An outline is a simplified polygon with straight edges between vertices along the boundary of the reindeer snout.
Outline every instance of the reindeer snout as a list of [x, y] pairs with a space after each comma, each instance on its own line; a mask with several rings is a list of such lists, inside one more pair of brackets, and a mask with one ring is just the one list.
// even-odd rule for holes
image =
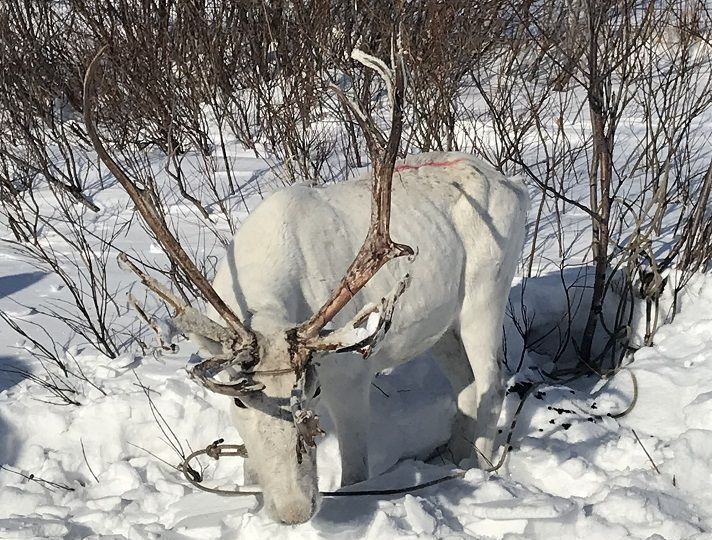
[[289, 501], [282, 505], [275, 505], [274, 510], [275, 517], [284, 524], [291, 525], [301, 524], [309, 520], [315, 514], [317, 507], [317, 501], [315, 496], [311, 501], [300, 502], [294, 501]]

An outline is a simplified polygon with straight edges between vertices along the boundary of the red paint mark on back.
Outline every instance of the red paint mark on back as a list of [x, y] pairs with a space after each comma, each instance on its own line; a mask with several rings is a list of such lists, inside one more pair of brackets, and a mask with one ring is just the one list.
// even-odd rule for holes
[[402, 164], [396, 165], [393, 172], [401, 172], [407, 170], [415, 170], [425, 166], [432, 167], [445, 167], [449, 166], [454, 165], [463, 161], [463, 158], [447, 161], [438, 161], [426, 162], [418, 165]]

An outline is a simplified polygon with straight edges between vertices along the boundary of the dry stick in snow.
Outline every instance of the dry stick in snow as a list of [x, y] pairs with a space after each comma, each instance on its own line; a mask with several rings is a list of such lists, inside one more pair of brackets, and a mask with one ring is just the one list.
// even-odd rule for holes
[[[188, 474], [196, 481], [202, 481], [202, 472], [197, 471], [186, 464], [186, 456], [182, 446], [176, 434], [170, 425], [155, 404], [150, 394], [152, 390], [142, 383], [135, 371], [134, 375], [138, 381], [138, 385], [144, 393], [149, 403], [150, 410], [155, 421], [165, 438], [163, 441], [178, 455], [181, 460], [181, 464], [177, 466], [172, 465], [152, 452], [140, 446], [130, 443], [130, 445], [144, 451], [150, 455], [178, 471]], [[190, 444], [187, 443], [191, 451]]]
[[80, 443], [85, 463], [86, 464], [89, 471], [97, 483], [99, 483], [99, 480], [97, 476], [94, 472], [89, 463], [88, 460], [83, 442], [83, 441], [80, 437]]
[[17, 471], [11, 469], [4, 465], [0, 465], [0, 469], [14, 474], [22, 477], [28, 480], [33, 481], [37, 483], [50, 491], [54, 491], [52, 487], [61, 489], [67, 491], [75, 491], [75, 488], [59, 483], [51, 481], [38, 477], [31, 473], [27, 474]]
[[633, 428], [632, 432], [635, 437], [636, 440], [640, 446], [643, 450], [648, 459], [652, 465], [655, 471], [659, 474], [661, 474], [661, 473], [657, 466], [641, 441], [636, 432]]
[[639, 392], [637, 378], [633, 370], [627, 369], [626, 370], [630, 374], [633, 386], [633, 395], [630, 403], [627, 408], [620, 412], [615, 414], [609, 413], [609, 416], [614, 419], [620, 418], [630, 413], [636, 405], [637, 403]]

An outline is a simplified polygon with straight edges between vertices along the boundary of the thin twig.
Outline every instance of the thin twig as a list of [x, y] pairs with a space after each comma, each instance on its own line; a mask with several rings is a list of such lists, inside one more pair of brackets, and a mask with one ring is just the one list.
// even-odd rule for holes
[[662, 474], [661, 473], [651, 456], [648, 452], [634, 429], [631, 430], [636, 440], [642, 449], [655, 470], [658, 474]]
[[370, 384], [377, 389], [381, 394], [387, 398], [390, 398], [390, 395], [387, 393], [381, 388], [373, 382]]
[[89, 471], [97, 483], [99, 483], [99, 480], [97, 476], [92, 469], [88, 461], [88, 460], [83, 442], [83, 441], [80, 437], [80, 443], [84, 460], [86, 464]]
[[139, 378], [137, 372], [133, 372], [137, 380], [139, 386], [143, 391], [148, 400], [151, 413], [155, 421], [165, 438], [166, 439], [162, 439], [167, 445], [171, 447], [181, 460], [184, 460], [186, 455], [178, 438], [174, 431], [156, 406], [150, 394], [150, 389], [144, 385]]
[[141, 446], [128, 442], [129, 445], [134, 447], [140, 450], [145, 452], [156, 459], [160, 461], [169, 467], [181, 472], [183, 471], [179, 467], [170, 463], [156, 454], [145, 448]]
[[18, 471], [15, 471], [3, 465], [0, 465], [0, 469], [4, 470], [22, 477], [28, 480], [33, 481], [37, 483], [50, 491], [55, 491], [47, 486], [50, 486], [68, 491], [75, 491], [75, 488], [59, 483], [47, 480], [36, 476], [32, 473], [28, 475]]

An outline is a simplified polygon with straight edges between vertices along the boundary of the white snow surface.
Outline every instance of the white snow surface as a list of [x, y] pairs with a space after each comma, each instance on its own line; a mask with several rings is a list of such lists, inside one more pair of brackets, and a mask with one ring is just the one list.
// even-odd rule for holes
[[[40, 324], [64, 349], [65, 361], [97, 386], [73, 379], [81, 406], [48, 404], [48, 394], [33, 381], [8, 371], [0, 374], [0, 538], [212, 539], [423, 538], [454, 539], [634, 538], [699, 539], [712, 537], [712, 303], [712, 275], [699, 275], [685, 289], [675, 321], [659, 329], [654, 346], [640, 349], [629, 366], [606, 384], [592, 378], [561, 385], [544, 384], [537, 374], [542, 355], [526, 354], [523, 372], [511, 384], [526, 378], [539, 384], [525, 402], [512, 436], [513, 450], [497, 473], [469, 469], [463, 477], [404, 495], [325, 498], [317, 515], [307, 524], [286, 527], [270, 520], [257, 496], [223, 497], [193, 489], [175, 467], [180, 461], [174, 445], [189, 453], [221, 437], [231, 444], [241, 441], [229, 418], [230, 399], [212, 394], [189, 380], [185, 372], [195, 348], [183, 340], [178, 354], [126, 354], [114, 360], [96, 353], [55, 320], [34, 310], [41, 302], [66, 298], [60, 281], [4, 247], [0, 253], [0, 307], [21, 322]], [[436, 458], [425, 461], [448, 437], [454, 404], [446, 381], [426, 355], [376, 378], [372, 390], [371, 479], [356, 488], [379, 489], [407, 486], [449, 474], [452, 466]], [[3, 325], [0, 329], [0, 368], [20, 368], [42, 375], [42, 367], [25, 351], [28, 345]], [[215, 462], [202, 458], [208, 485], [231, 489], [242, 482], [242, 459], [225, 458]], [[332, 433], [318, 443], [320, 480], [323, 490], [338, 489], [338, 449]], [[543, 318], [564, 308], [563, 300], [550, 293], [546, 278], [529, 280], [526, 296]], [[92, 195], [103, 211], [95, 220], [131, 218], [123, 193], [111, 186]], [[153, 258], [163, 256], [136, 225], [117, 242]], [[176, 204], [170, 211], [180, 218], [182, 237], [192, 239], [201, 224], [189, 208]], [[509, 391], [500, 424], [504, 438], [520, 398], [516, 391]], [[134, 279], [111, 266], [119, 303]], [[640, 390], [635, 407], [625, 417], [613, 418], [633, 400], [633, 372]], [[242, 163], [247, 177], [264, 164], [246, 158]], [[136, 317], [124, 309], [120, 317], [128, 329]], [[509, 353], [517, 349], [516, 336], [507, 331]], [[219, 257], [221, 248], [201, 245]], [[521, 298], [515, 286], [511, 297], [515, 303]]]

